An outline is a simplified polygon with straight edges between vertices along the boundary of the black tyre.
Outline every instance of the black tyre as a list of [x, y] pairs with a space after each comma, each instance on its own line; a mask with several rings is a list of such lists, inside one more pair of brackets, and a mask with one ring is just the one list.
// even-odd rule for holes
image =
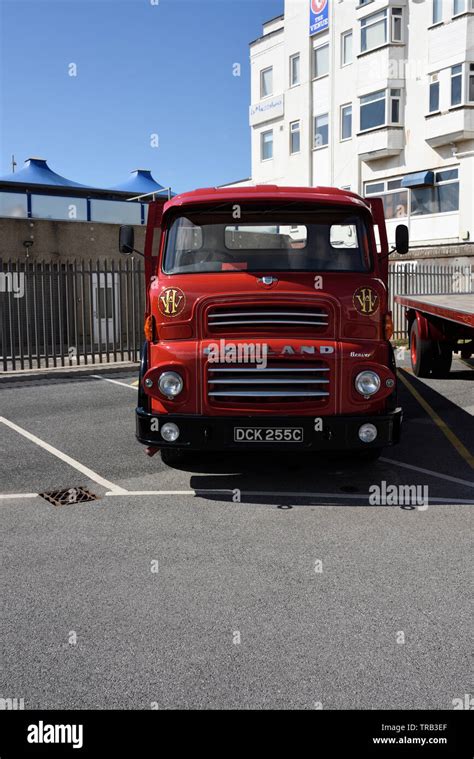
[[434, 344], [432, 372], [433, 376], [441, 378], [447, 376], [451, 368], [452, 360], [452, 350], [446, 342], [437, 342]]
[[142, 346], [140, 363], [138, 391], [138, 400], [137, 405], [147, 411], [149, 410], [149, 399], [142, 387], [142, 380], [148, 369], [148, 343], [145, 341]]
[[428, 377], [431, 371], [433, 362], [433, 342], [429, 340], [423, 340], [420, 336], [417, 320], [415, 319], [411, 326], [410, 337], [410, 349], [411, 363], [414, 374], [418, 377]]

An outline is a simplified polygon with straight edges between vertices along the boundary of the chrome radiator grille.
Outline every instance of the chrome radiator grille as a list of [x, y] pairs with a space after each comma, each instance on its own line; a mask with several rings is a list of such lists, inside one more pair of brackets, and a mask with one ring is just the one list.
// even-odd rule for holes
[[207, 323], [208, 331], [213, 333], [222, 334], [226, 332], [241, 331], [247, 333], [262, 330], [274, 330], [279, 327], [284, 327], [285, 331], [295, 329], [299, 331], [324, 332], [330, 323], [327, 310], [321, 307], [301, 306], [275, 306], [270, 304], [262, 306], [211, 308], [208, 313]]
[[251, 401], [254, 399], [260, 402], [265, 399], [269, 402], [289, 402], [311, 400], [326, 400], [330, 394], [329, 367], [322, 362], [298, 362], [272, 361], [265, 369], [254, 365], [232, 367], [208, 363], [207, 369], [207, 390], [209, 399], [229, 400]]

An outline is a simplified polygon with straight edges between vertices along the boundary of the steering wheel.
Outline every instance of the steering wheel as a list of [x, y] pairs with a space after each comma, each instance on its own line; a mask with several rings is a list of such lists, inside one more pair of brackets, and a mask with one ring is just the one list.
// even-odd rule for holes
[[224, 251], [220, 250], [218, 251], [200, 251], [200, 253], [205, 255], [200, 257], [199, 263], [207, 263], [211, 261], [215, 262], [226, 261], [234, 262], [234, 256]]
[[190, 265], [197, 264], [197, 265], [211, 262], [211, 261], [215, 263], [227, 261], [232, 262], [235, 260], [232, 255], [224, 251], [212, 251], [200, 250], [198, 251], [188, 250], [181, 255], [181, 265]]

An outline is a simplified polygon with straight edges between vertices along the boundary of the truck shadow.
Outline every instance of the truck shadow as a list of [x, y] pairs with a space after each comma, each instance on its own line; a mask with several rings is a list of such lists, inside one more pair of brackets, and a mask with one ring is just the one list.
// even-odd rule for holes
[[[191, 488], [201, 497], [211, 501], [228, 500], [232, 502], [274, 504], [283, 508], [289, 505], [367, 505], [371, 487], [384, 481], [388, 484], [423, 487], [429, 485], [429, 498], [440, 498], [448, 504], [452, 498], [473, 500], [474, 492], [466, 485], [441, 480], [443, 475], [458, 477], [467, 482], [472, 481], [472, 471], [416, 400], [405, 388], [400, 387], [401, 401], [405, 414], [404, 432], [400, 446], [385, 449], [381, 460], [369, 463], [354, 459], [351, 455], [331, 455], [314, 452], [299, 452], [296, 456], [277, 452], [211, 452], [194, 454], [177, 467], [189, 475]], [[411, 374], [405, 374], [409, 382], [451, 427], [467, 448], [472, 437], [472, 415]], [[427, 445], [427, 432], [436, 447], [436, 464], [431, 450]], [[430, 477], [428, 470], [441, 474], [441, 479]], [[468, 379], [474, 374], [467, 370]], [[405, 463], [415, 469], [403, 467]], [[401, 466], [396, 466], [395, 461], [400, 461]], [[412, 508], [397, 505], [396, 508]]]
[[202, 474], [212, 473], [218, 475], [235, 473], [237, 471], [249, 476], [253, 475], [273, 478], [282, 476], [286, 477], [303, 473], [317, 472], [319, 477], [322, 473], [337, 472], [342, 466], [345, 471], [350, 470], [356, 471], [362, 468], [366, 470], [374, 466], [374, 462], [367, 463], [351, 460], [350, 455], [339, 456], [323, 454], [318, 452], [297, 452], [297, 458], [294, 453], [260, 452], [255, 451], [237, 452], [233, 451], [225, 452], [208, 451], [188, 453], [182, 463], [173, 464], [173, 468], [189, 473]]
[[458, 380], [456, 381], [463, 380], [474, 381], [474, 371], [467, 369], [452, 369], [446, 376], [442, 378], [442, 381], [453, 381]]
[[[190, 477], [190, 486], [199, 497], [212, 501], [228, 500], [235, 503], [275, 505], [279, 507], [335, 505], [358, 506], [367, 505], [371, 486], [384, 480], [391, 483], [400, 483], [400, 473], [389, 464], [381, 461], [368, 463], [356, 462], [348, 456], [335, 457], [311, 453], [299, 454], [297, 459], [293, 461], [283, 454], [225, 454], [219, 453], [211, 458], [210, 454], [197, 457], [186, 467]], [[409, 477], [410, 482], [419, 478]]]
[[[429, 405], [450, 429], [462, 442], [468, 451], [472, 452], [474, 440], [473, 429], [473, 415], [459, 404], [452, 401], [442, 392], [442, 385], [440, 391], [403, 369], [399, 369], [407, 381]], [[400, 388], [401, 404], [404, 410], [404, 415], [406, 426], [412, 421], [429, 418], [426, 412], [420, 404], [405, 388]], [[449, 380], [463, 379], [474, 380], [474, 374], [472, 370], [453, 372]], [[451, 455], [453, 449], [451, 445], [443, 439], [443, 443]], [[466, 468], [459, 456], [456, 460], [460, 470]], [[444, 378], [439, 382], [444, 382], [449, 378]], [[436, 429], [435, 423], [431, 422], [432, 426]], [[417, 445], [412, 447], [417, 451]], [[472, 403], [472, 397], [468, 400]], [[439, 457], [439, 449], [436, 453]]]

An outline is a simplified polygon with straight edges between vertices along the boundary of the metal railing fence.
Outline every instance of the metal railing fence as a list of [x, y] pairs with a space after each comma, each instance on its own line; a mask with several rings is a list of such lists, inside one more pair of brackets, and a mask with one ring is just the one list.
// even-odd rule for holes
[[143, 340], [143, 316], [145, 304], [145, 293], [143, 263], [132, 257], [117, 261], [92, 261], [24, 262], [0, 261], [0, 361], [4, 371], [130, 361], [138, 361]]
[[452, 265], [428, 265], [415, 262], [409, 262], [401, 264], [397, 263], [389, 265], [389, 282], [390, 304], [394, 325], [394, 340], [401, 340], [408, 339], [406, 326], [405, 309], [394, 302], [394, 296], [410, 294], [423, 295], [442, 293], [452, 294], [457, 293], [474, 293], [474, 267], [467, 265], [462, 266]]
[[[87, 261], [27, 262], [0, 261], [0, 364], [4, 371], [97, 364], [125, 361], [138, 362], [143, 338], [143, 317], [145, 305], [145, 286], [143, 261], [132, 257], [115, 261]], [[394, 321], [394, 339], [402, 340], [407, 338], [404, 309], [393, 302], [395, 294], [466, 293], [474, 292], [474, 266], [422, 265], [412, 262], [390, 263], [389, 274], [390, 303]]]

